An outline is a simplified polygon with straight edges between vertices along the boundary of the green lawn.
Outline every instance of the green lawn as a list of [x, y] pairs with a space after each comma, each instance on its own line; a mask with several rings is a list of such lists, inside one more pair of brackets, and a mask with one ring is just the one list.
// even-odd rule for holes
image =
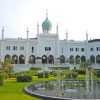
[[[0, 89], [0, 100], [39, 100], [41, 99], [34, 98], [26, 94], [23, 90], [26, 85], [32, 83], [32, 82], [16, 82], [16, 79], [14, 78], [10, 78], [5, 80], [4, 81], [4, 86], [1, 86]], [[43, 79], [42, 78], [38, 78], [34, 76], [33, 78], [33, 82], [36, 82], [43, 81]], [[55, 77], [51, 77], [47, 79], [44, 80], [56, 80], [55, 79]]]
[[0, 100], [40, 100], [36, 98], [34, 98], [24, 93], [23, 89], [27, 84], [31, 84], [28, 82], [21, 82], [23, 83], [19, 82], [21, 83], [15, 81], [17, 80], [13, 78], [14, 79], [8, 79], [4, 81], [4, 86], [1, 86], [0, 89]]
[[[16, 82], [16, 79], [14, 78], [11, 78], [4, 80], [4, 86], [1, 86], [0, 89], [0, 100], [39, 100], [41, 99], [34, 98], [26, 94], [23, 90], [25, 86], [31, 83], [33, 83], [31, 82]], [[43, 81], [43, 79], [41, 78], [33, 77], [33, 82], [38, 82], [41, 81]], [[85, 77], [85, 75], [78, 75], [79, 80], [80, 79], [84, 79]], [[51, 77], [47, 79], [44, 80], [55, 80], [57, 78], [55, 77]], [[93, 76], [93, 79], [96, 80], [100, 80], [100, 78], [98, 78], [95, 76]]]

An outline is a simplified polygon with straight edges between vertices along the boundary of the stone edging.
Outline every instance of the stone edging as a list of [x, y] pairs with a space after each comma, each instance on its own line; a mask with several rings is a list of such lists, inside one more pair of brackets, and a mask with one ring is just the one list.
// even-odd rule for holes
[[28, 87], [32, 85], [37, 84], [35, 83], [33, 84], [32, 84], [25, 86], [24, 90], [28, 95], [39, 98], [45, 100], [73, 100], [70, 98], [62, 98], [58, 97], [48, 96], [40, 94], [39, 94], [29, 91]]

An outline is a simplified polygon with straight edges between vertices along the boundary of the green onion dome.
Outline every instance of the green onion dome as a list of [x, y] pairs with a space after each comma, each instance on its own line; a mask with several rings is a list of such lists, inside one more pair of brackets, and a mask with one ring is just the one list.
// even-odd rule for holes
[[45, 20], [42, 24], [42, 29], [45, 30], [50, 30], [52, 28], [52, 24], [51, 23], [48, 19], [48, 18], [47, 16]]

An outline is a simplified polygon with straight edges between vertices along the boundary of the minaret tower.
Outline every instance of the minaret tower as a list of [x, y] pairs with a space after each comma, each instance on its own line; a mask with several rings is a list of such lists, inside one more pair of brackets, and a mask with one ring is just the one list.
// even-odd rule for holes
[[29, 28], [27, 28], [27, 40], [29, 37]]
[[86, 42], [88, 42], [88, 33], [86, 29]]
[[87, 54], [89, 54], [88, 41], [88, 31], [86, 29], [86, 59], [89, 59], [89, 55]]
[[4, 27], [3, 25], [2, 32], [2, 41], [4, 38]]
[[4, 27], [3, 25], [2, 32], [2, 37], [1, 46], [0, 57], [0, 61], [2, 61], [3, 63], [4, 59], [4, 49], [3, 51], [4, 44], [4, 40], [3, 42], [4, 38]]
[[37, 36], [39, 33], [39, 22], [37, 22]]
[[66, 28], [66, 41], [68, 41], [68, 33]]
[[48, 18], [48, 9], [46, 9], [46, 18]]
[[57, 22], [56, 30], [57, 36], [58, 34], [58, 24]]
[[29, 36], [29, 28], [27, 28], [27, 36], [26, 43], [25, 56], [25, 64], [28, 64], [29, 52], [29, 44], [28, 40]]

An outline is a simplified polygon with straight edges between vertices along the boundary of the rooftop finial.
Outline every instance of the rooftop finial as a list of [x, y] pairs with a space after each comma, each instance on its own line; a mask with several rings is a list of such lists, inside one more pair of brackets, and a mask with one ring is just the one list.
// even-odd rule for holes
[[48, 9], [46, 9], [46, 18], [48, 18]]
[[37, 22], [37, 34], [39, 34], [39, 22]]
[[66, 27], [66, 41], [68, 41], [68, 32]]
[[57, 35], [58, 33], [58, 22], [56, 27]]
[[3, 25], [2, 32], [2, 39], [4, 39], [4, 27]]
[[66, 29], [66, 34], [67, 32], [67, 27]]
[[27, 40], [28, 38], [29, 32], [29, 28], [27, 26]]
[[2, 31], [4, 31], [4, 27], [3, 25]]
[[88, 31], [86, 29], [86, 34], [88, 34]]

